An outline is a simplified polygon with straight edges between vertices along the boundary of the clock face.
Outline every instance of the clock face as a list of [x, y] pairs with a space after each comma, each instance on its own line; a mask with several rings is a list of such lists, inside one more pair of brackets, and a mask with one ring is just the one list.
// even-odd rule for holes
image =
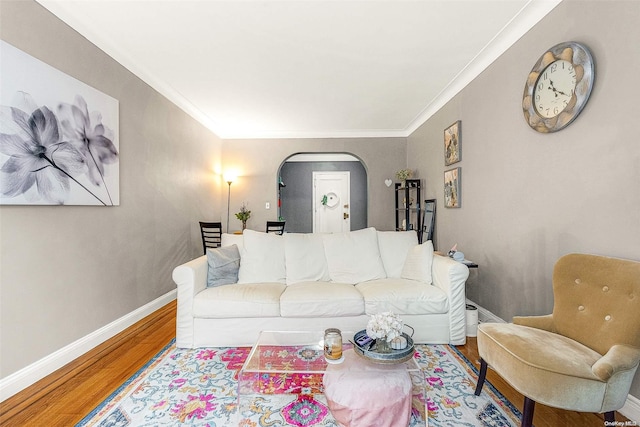
[[533, 90], [534, 107], [539, 115], [546, 118], [551, 118], [559, 115], [568, 105], [574, 93], [576, 84], [576, 71], [571, 62], [564, 60], [557, 60], [546, 67], [540, 75]]
[[541, 56], [531, 70], [526, 81], [523, 96], [522, 106], [525, 119], [530, 127], [539, 132], [544, 133], [556, 132], [568, 126], [580, 113], [586, 104], [591, 94], [595, 78], [595, 65], [590, 52], [586, 46], [576, 42], [563, 42], [552, 47]]

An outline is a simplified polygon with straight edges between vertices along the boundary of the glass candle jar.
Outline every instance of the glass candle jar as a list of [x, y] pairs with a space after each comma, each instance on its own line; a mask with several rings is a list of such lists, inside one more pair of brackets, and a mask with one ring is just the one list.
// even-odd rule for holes
[[324, 354], [326, 359], [330, 361], [335, 361], [341, 359], [342, 355], [342, 340], [341, 331], [336, 328], [330, 328], [325, 330], [324, 341]]

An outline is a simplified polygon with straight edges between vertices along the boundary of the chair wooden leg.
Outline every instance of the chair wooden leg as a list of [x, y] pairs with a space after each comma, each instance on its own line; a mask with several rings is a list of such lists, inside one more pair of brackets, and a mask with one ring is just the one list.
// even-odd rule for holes
[[604, 417], [605, 421], [610, 422], [615, 422], [615, 411], [604, 412]]
[[480, 365], [480, 370], [477, 385], [475, 391], [475, 395], [478, 396], [482, 393], [481, 392], [486, 377], [487, 369], [487, 362], [485, 361], [481, 358], [480, 361], [481, 367]]
[[526, 397], [524, 399], [523, 415], [522, 416], [521, 427], [532, 427], [533, 416], [535, 407], [535, 401]]

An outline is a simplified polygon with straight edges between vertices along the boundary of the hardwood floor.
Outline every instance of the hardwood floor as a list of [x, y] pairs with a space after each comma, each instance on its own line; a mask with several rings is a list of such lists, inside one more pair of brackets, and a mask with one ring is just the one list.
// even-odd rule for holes
[[136, 372], [175, 337], [175, 320], [176, 304], [174, 300], [165, 306], [86, 354], [0, 404], [0, 426], [32, 426], [36, 427], [49, 426], [72, 427], [105, 399], [132, 375]]
[[[57, 426], [66, 427], [75, 425], [164, 347], [175, 335], [175, 317], [176, 305], [174, 301], [154, 313], [78, 359], [0, 404], [0, 425], [4, 427], [15, 426]], [[559, 410], [536, 404], [533, 424], [537, 427], [579, 427], [604, 427], [604, 420], [602, 415]], [[487, 378], [496, 388], [520, 410], [522, 411], [523, 397], [502, 380], [495, 372], [489, 370]], [[479, 368], [479, 359], [475, 338], [468, 338], [467, 344], [457, 348]], [[616, 414], [616, 421], [629, 421], [620, 414]]]

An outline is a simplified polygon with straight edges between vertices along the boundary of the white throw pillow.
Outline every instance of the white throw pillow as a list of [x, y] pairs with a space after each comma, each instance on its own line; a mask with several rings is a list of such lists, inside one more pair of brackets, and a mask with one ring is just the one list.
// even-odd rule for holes
[[430, 240], [422, 244], [414, 246], [409, 252], [402, 270], [401, 278], [419, 281], [429, 284], [432, 284], [432, 271], [433, 255], [434, 251], [432, 242]]
[[238, 283], [250, 283], [273, 282], [285, 283], [285, 263], [284, 240], [282, 236], [277, 234], [260, 232], [249, 230], [245, 230], [243, 236], [243, 248], [241, 254], [241, 258], [240, 267], [238, 275]]
[[324, 248], [331, 281], [342, 283], [355, 284], [370, 280], [386, 278], [386, 274], [381, 259], [377, 239], [377, 234], [374, 227], [356, 231], [323, 235]]
[[325, 255], [322, 234], [318, 234], [284, 233], [285, 251], [286, 279], [287, 285], [300, 282], [317, 281], [330, 281], [329, 272]]
[[236, 244], [241, 255], [242, 254], [243, 248], [243, 234], [231, 234], [223, 233], [221, 237], [221, 247], [226, 247]]
[[418, 240], [416, 231], [378, 231], [377, 234], [380, 253], [383, 264], [387, 277], [394, 278], [400, 278], [405, 261], [409, 250], [418, 244]]

